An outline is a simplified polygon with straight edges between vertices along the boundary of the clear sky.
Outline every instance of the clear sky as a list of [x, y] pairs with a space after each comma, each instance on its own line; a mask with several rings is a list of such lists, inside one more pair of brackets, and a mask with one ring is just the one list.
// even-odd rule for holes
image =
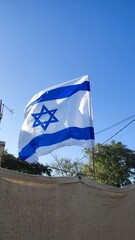
[[[0, 140], [6, 142], [6, 149], [17, 157], [18, 153], [18, 143], [19, 133], [23, 120], [23, 111], [25, 106], [32, 97], [38, 92], [48, 87], [88, 74], [91, 80], [92, 101], [93, 107], [95, 133], [135, 113], [134, 105], [135, 95], [135, 0], [35, 0], [0, 0], [0, 97], [5, 105], [14, 110], [14, 114], [11, 116], [7, 109], [4, 109], [4, 115], [0, 127]], [[127, 145], [130, 149], [135, 149], [135, 121], [113, 139], [119, 141]], [[67, 147], [54, 152], [59, 156], [63, 156], [73, 158], [80, 158], [83, 156], [81, 147]], [[96, 135], [96, 143], [102, 143], [129, 122], [124, 123], [124, 124], [100, 134]], [[52, 156], [46, 156], [41, 159], [45, 164]]]

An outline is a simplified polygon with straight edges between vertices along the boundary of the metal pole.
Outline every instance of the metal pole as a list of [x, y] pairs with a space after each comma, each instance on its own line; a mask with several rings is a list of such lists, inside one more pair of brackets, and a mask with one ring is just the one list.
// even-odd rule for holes
[[0, 166], [1, 168], [2, 158], [3, 154], [5, 145], [5, 142], [1, 141], [0, 142]]
[[93, 176], [94, 182], [96, 178], [95, 169], [95, 161], [94, 150], [94, 146], [92, 149], [92, 155], [93, 169]]
[[0, 100], [0, 121], [1, 121], [3, 114], [3, 107], [2, 100]]
[[[93, 126], [93, 114], [92, 109], [91, 98], [91, 94], [89, 97], [89, 104], [90, 118], [90, 126]], [[95, 182], [95, 176], [96, 178], [95, 173], [95, 166], [94, 151], [94, 142], [92, 142], [92, 156], [93, 170], [93, 178]], [[90, 83], [90, 78], [88, 75], [89, 81]]]

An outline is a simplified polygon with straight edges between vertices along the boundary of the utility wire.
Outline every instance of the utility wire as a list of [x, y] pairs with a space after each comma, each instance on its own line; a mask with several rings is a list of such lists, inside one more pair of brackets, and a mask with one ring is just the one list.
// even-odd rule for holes
[[122, 120], [112, 125], [97, 132], [94, 134], [98, 134], [110, 129], [128, 120], [134, 117], [135, 117], [135, 114], [134, 114], [130, 116], [129, 117]]
[[3, 105], [3, 109], [4, 107], [9, 111], [11, 111], [9, 112], [13, 114], [15, 112], [9, 108], [4, 104]]
[[132, 123], [135, 121], [135, 119], [134, 119], [131, 121], [126, 125], [114, 134], [104, 142], [101, 144], [104, 144], [110, 140], [119, 133], [126, 128]]
[[132, 115], [114, 124], [99, 131], [95, 133], [95, 135], [99, 134], [114, 127], [132, 118], [135, 117], [135, 114]]

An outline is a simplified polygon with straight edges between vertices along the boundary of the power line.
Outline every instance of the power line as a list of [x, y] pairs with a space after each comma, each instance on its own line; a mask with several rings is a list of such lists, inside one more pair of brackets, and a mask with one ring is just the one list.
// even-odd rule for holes
[[125, 122], [126, 121], [134, 117], [135, 117], [135, 114], [132, 115], [114, 124], [99, 131], [95, 133], [95, 135], [99, 134], [114, 127]]
[[0, 122], [2, 120], [4, 108], [6, 108], [12, 115], [14, 113], [13, 110], [12, 110], [4, 104], [3, 103], [1, 99], [0, 100]]
[[15, 112], [12, 110], [4, 104], [3, 105], [3, 109], [5, 107], [9, 112], [13, 114]]
[[110, 140], [119, 133], [126, 128], [132, 123], [135, 121], [135, 119], [134, 119], [131, 121], [126, 125], [114, 134], [104, 142], [101, 144], [104, 144]]

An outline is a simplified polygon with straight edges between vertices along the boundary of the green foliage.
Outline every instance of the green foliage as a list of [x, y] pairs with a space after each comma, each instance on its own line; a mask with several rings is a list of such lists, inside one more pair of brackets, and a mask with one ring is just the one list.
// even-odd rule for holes
[[77, 161], [71, 161], [71, 160], [67, 158], [63, 158], [59, 159], [58, 158], [57, 156], [54, 156], [55, 161], [54, 162], [52, 165], [52, 169], [53, 169], [55, 175], [62, 176], [75, 176], [79, 175], [82, 171], [82, 163], [76, 160]]
[[[95, 180], [100, 183], [104, 183], [110, 185], [120, 187], [130, 184], [135, 180], [135, 151], [129, 149], [124, 145], [120, 142], [117, 143], [112, 140], [111, 144], [104, 144], [106, 145], [96, 144], [94, 153], [95, 165]], [[52, 171], [53, 169], [53, 175], [62, 176], [79, 176], [81, 175], [89, 179], [93, 179], [93, 171], [92, 150], [90, 149], [85, 149], [84, 151], [87, 156], [89, 160], [87, 164], [83, 164], [79, 161], [72, 161], [67, 158], [58, 159], [58, 157], [54, 156], [55, 161], [52, 165], [52, 169], [42, 164], [35, 162], [37, 163], [30, 164], [20, 159], [15, 157], [11, 154], [6, 151], [5, 150], [2, 163], [2, 167], [12, 170], [25, 173], [41, 175], [45, 174], [46, 175], [51, 176]]]
[[[120, 142], [116, 143], [112, 140], [111, 144], [102, 145], [98, 143], [95, 147], [94, 160], [95, 158], [95, 171], [96, 179], [94, 179], [98, 182], [103, 183], [110, 185], [119, 187], [127, 185], [131, 183], [135, 176], [135, 152], [129, 149], [124, 145]], [[87, 175], [88, 178], [92, 179], [93, 173], [92, 151], [91, 149], [90, 149], [85, 149], [85, 154], [89, 156], [89, 163], [84, 165], [83, 171], [85, 175]]]
[[4, 154], [2, 160], [2, 167], [5, 168], [16, 171], [26, 173], [38, 175], [42, 175], [44, 174], [48, 176], [51, 176], [51, 170], [48, 166], [44, 166], [44, 165], [37, 162], [35, 163], [29, 164], [28, 162], [24, 161], [19, 158], [17, 158], [11, 154], [10, 154], [6, 151], [4, 151]]

